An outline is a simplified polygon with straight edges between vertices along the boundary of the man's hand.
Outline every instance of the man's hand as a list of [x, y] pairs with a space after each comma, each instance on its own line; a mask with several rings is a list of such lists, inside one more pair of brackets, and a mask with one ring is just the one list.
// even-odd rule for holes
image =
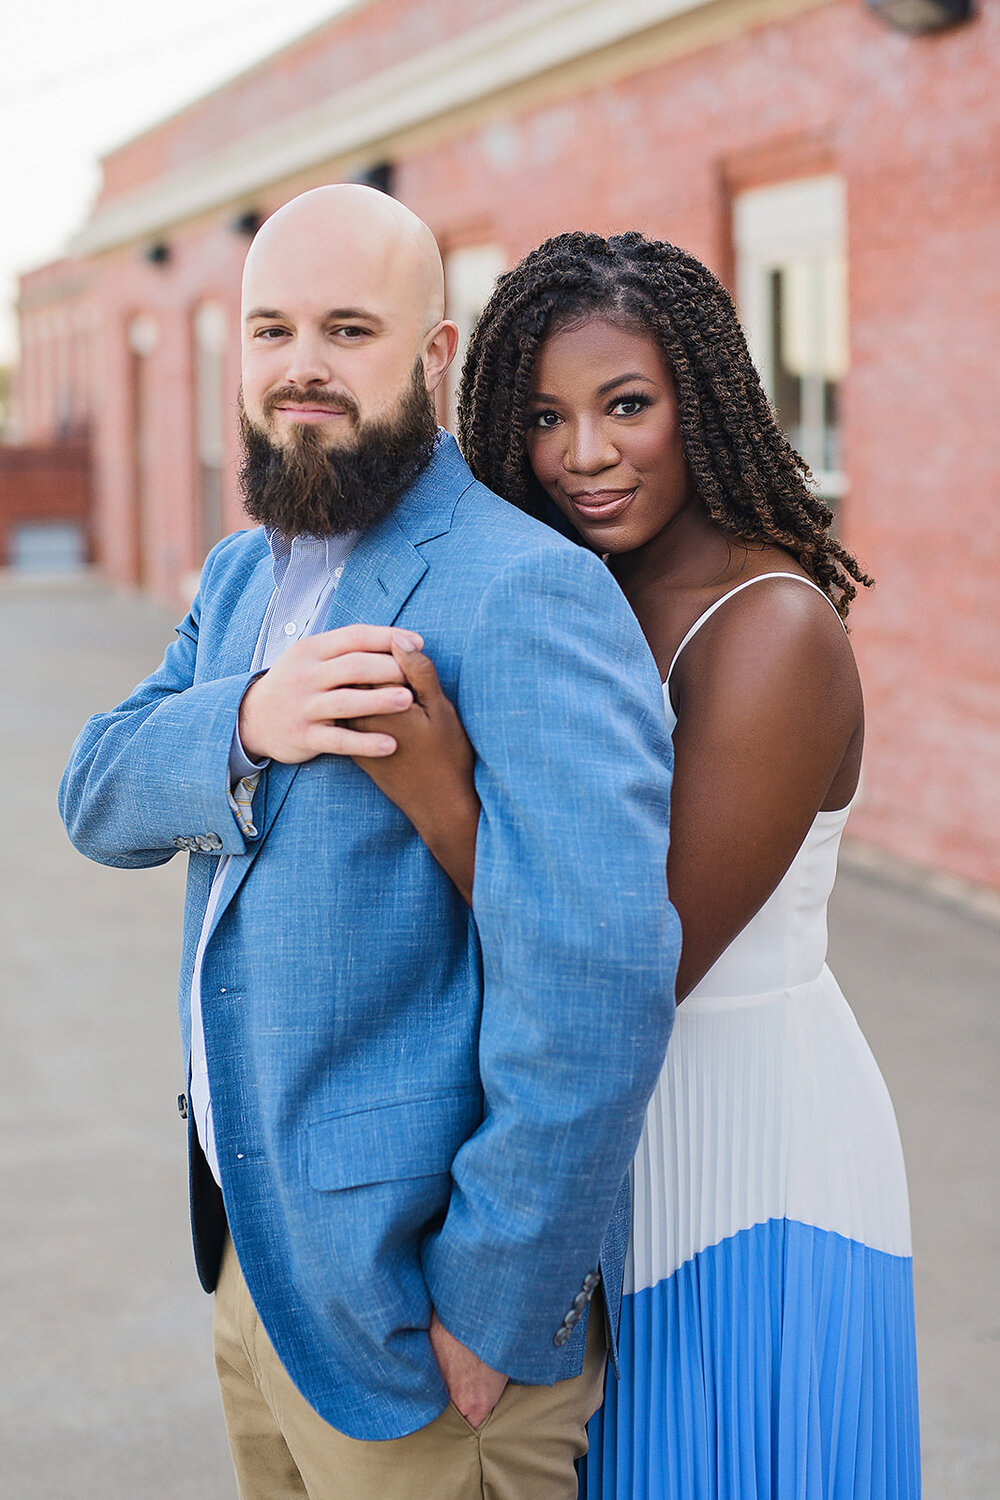
[[436, 1312], [432, 1312], [429, 1334], [430, 1341], [452, 1402], [471, 1427], [477, 1428], [486, 1420], [498, 1402], [508, 1381], [508, 1377], [492, 1369], [449, 1333], [438, 1318]]
[[339, 726], [338, 720], [405, 711], [414, 700], [391, 650], [394, 636], [411, 637], [419, 650], [424, 641], [413, 632], [365, 625], [353, 625], [305, 638], [289, 648], [265, 674], [252, 683], [244, 695], [239, 712], [239, 737], [246, 755], [253, 760], [271, 759], [295, 765], [323, 754], [363, 755], [372, 757], [392, 755], [396, 741], [381, 733], [364, 734]]

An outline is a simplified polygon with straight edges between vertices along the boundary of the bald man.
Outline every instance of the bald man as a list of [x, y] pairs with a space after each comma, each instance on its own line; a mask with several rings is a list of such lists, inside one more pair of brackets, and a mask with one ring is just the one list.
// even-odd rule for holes
[[[457, 328], [445, 318], [441, 261], [431, 231], [400, 204], [369, 189], [339, 184], [299, 196], [266, 221], [249, 250], [243, 282], [242, 485], [253, 528], [223, 539], [206, 560], [199, 593], [161, 665], [121, 706], [90, 719], [76, 744], [61, 787], [61, 811], [76, 847], [104, 864], [138, 869], [189, 853], [180, 998], [196, 1263], [205, 1289], [215, 1291], [216, 1360], [241, 1500], [571, 1500], [617, 1312], [627, 1228], [626, 1172], [669, 1036], [678, 936], [665, 888], [670, 753], [655, 666], [619, 591], [597, 558], [507, 505], [474, 480], [451, 437], [435, 428], [433, 397], [455, 352]], [[392, 737], [351, 727], [351, 719], [406, 710], [414, 701], [395, 656], [424, 643], [475, 747], [480, 816], [472, 913], [406, 819], [352, 758], [393, 754]]]

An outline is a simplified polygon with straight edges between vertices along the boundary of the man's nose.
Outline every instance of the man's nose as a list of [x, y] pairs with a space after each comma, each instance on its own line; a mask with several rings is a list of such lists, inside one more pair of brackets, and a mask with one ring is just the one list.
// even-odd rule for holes
[[619, 462], [620, 456], [611, 436], [601, 423], [579, 422], [570, 427], [567, 434], [568, 441], [563, 461], [564, 468], [570, 473], [593, 475], [615, 466]]
[[288, 349], [289, 358], [284, 374], [288, 384], [305, 388], [329, 384], [332, 377], [332, 364], [329, 356], [330, 352], [323, 341], [299, 337]]

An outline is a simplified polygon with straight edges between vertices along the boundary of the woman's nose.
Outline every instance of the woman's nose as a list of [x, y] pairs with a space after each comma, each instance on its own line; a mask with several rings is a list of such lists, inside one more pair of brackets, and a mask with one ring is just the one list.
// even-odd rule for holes
[[596, 474], [619, 463], [618, 451], [610, 436], [599, 423], [577, 423], [568, 431], [568, 440], [563, 462], [567, 472], [589, 475]]

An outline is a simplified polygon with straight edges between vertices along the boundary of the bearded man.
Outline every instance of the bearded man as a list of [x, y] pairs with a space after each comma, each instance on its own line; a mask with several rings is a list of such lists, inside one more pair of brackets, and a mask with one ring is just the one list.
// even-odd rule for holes
[[[180, 995], [196, 1260], [204, 1288], [215, 1291], [216, 1360], [241, 1500], [469, 1500], [570, 1500], [622, 1285], [624, 1177], [669, 1035], [678, 937], [665, 886], [670, 753], [654, 665], [626, 603], [600, 561], [477, 485], [451, 437], [435, 428], [432, 399], [455, 352], [457, 328], [444, 317], [442, 264], [430, 230], [397, 202], [363, 187], [314, 189], [281, 208], [260, 230], [247, 257], [243, 287], [243, 488], [254, 528], [224, 539], [207, 558], [198, 595], [159, 668], [122, 704], [84, 727], [63, 780], [60, 807], [75, 846], [99, 862], [136, 869], [190, 854]], [[472, 914], [406, 819], [352, 758], [392, 754], [392, 737], [350, 728], [351, 719], [406, 710], [414, 702], [397, 657], [424, 642], [474, 746], [481, 811]]]

